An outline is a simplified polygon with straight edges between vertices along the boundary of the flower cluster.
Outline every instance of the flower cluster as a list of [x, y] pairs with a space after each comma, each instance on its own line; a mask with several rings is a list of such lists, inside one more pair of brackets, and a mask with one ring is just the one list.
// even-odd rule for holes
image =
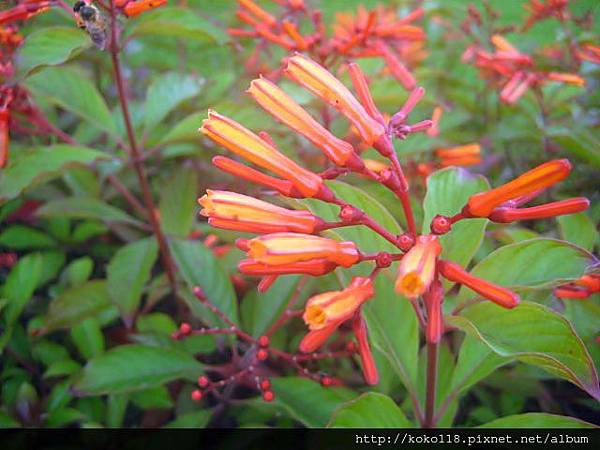
[[591, 274], [583, 276], [577, 280], [554, 289], [554, 295], [559, 298], [564, 299], [585, 299], [596, 293], [600, 293], [600, 274]]
[[[268, 68], [258, 62], [260, 54], [269, 44], [279, 47], [287, 52], [294, 51], [303, 51], [330, 68], [339, 57], [351, 58], [378, 57], [384, 59], [388, 70], [410, 92], [416, 85], [415, 79], [406, 65], [414, 65], [426, 56], [424, 49], [425, 33], [419, 26], [413, 24], [425, 14], [421, 7], [400, 19], [393, 8], [378, 7], [368, 12], [361, 5], [356, 15], [349, 13], [338, 13], [333, 27], [333, 35], [327, 35], [322, 19], [321, 11], [312, 9], [301, 0], [283, 0], [279, 2], [283, 9], [280, 15], [276, 16], [265, 10], [251, 0], [238, 0], [239, 8], [235, 16], [249, 28], [231, 28], [227, 31], [232, 37], [260, 39], [259, 44], [245, 66], [251, 72], [267, 72]], [[303, 35], [300, 29], [304, 20], [312, 25], [313, 32]], [[279, 74], [278, 68], [274, 74]]]
[[585, 86], [585, 80], [577, 74], [543, 70], [536, 66], [532, 57], [519, 51], [502, 36], [496, 34], [491, 37], [491, 42], [494, 48], [493, 52], [486, 50], [483, 46], [474, 44], [468, 47], [462, 57], [463, 62], [469, 62], [479, 69], [481, 76], [500, 88], [499, 96], [502, 101], [508, 104], [513, 104], [518, 100], [530, 89], [536, 88], [545, 83], [553, 81], [579, 86]]
[[[367, 324], [362, 311], [364, 305], [375, 298], [374, 280], [382, 270], [399, 261], [395, 289], [413, 305], [429, 343], [438, 343], [445, 330], [442, 308], [444, 293], [440, 277], [465, 286], [505, 308], [513, 308], [519, 304], [519, 296], [507, 289], [476, 277], [455, 263], [441, 258], [442, 247], [438, 236], [449, 232], [455, 222], [472, 218], [486, 218], [500, 223], [569, 214], [587, 209], [588, 199], [578, 198], [526, 208], [520, 208], [549, 187], [563, 180], [572, 168], [568, 160], [555, 160], [541, 165], [500, 187], [472, 195], [462, 210], [452, 217], [438, 215], [432, 220], [429, 234], [418, 234], [408, 196], [408, 182], [392, 145], [392, 138], [405, 139], [410, 133], [427, 131], [432, 125], [431, 119], [408, 125], [407, 118], [425, 91], [419, 87], [414, 89], [401, 109], [387, 120], [372, 101], [362, 70], [354, 62], [348, 67], [358, 98], [327, 70], [306, 56], [296, 54], [289, 58], [284, 74], [343, 115], [357, 131], [363, 144], [372, 147], [389, 160], [389, 166], [378, 172], [371, 170], [351, 144], [335, 136], [275, 84], [262, 78], [252, 81], [248, 93], [273, 117], [314, 144], [339, 169], [326, 177], [331, 178], [343, 173], [354, 172], [384, 185], [396, 194], [404, 209], [408, 230], [400, 235], [393, 234], [365, 212], [337, 197], [325, 182], [325, 177], [300, 166], [278, 149], [272, 138], [266, 132], [254, 133], [233, 120], [212, 110], [199, 130], [209, 139], [247, 161], [273, 174], [267, 174], [225, 156], [218, 156], [212, 161], [222, 170], [275, 191], [283, 197], [315, 199], [339, 206], [339, 222], [328, 222], [306, 210], [292, 210], [233, 192], [209, 190], [199, 201], [203, 208], [201, 212], [214, 227], [260, 234], [255, 238], [237, 240], [236, 245], [248, 255], [238, 266], [243, 274], [263, 277], [258, 289], [266, 290], [277, 277], [288, 274], [323, 275], [339, 268], [349, 268], [364, 261], [375, 265], [368, 277], [356, 277], [343, 289], [319, 294], [307, 300], [302, 317], [309, 330], [300, 343], [300, 352], [315, 352], [345, 322], [351, 322], [366, 383], [377, 384], [378, 375], [369, 344]], [[364, 253], [355, 242], [336, 240], [318, 235], [320, 231], [350, 225], [366, 226], [393, 244], [398, 252]]]

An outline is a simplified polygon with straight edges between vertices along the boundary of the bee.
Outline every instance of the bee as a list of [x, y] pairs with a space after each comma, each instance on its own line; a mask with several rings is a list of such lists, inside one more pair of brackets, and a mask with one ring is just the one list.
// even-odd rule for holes
[[73, 11], [77, 14], [80, 28], [85, 29], [88, 33], [92, 41], [98, 49], [103, 50], [106, 48], [107, 38], [107, 24], [105, 19], [97, 7], [82, 0], [78, 0], [73, 7]]

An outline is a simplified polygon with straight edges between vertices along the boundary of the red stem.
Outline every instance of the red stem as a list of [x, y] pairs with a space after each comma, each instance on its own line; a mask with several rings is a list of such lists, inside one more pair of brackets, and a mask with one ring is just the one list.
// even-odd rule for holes
[[439, 344], [437, 343], [427, 343], [427, 370], [426, 393], [425, 418], [424, 428], [431, 428], [435, 427], [436, 423], [434, 416], [435, 410], [436, 391], [437, 383], [438, 348]]

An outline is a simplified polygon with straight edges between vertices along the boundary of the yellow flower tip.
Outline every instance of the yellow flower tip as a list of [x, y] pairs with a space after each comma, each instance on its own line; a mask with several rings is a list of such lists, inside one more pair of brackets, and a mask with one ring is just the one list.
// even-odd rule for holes
[[436, 263], [442, 249], [437, 236], [433, 235], [423, 235], [418, 238], [416, 243], [404, 256], [401, 260], [395, 285], [395, 291], [410, 299], [414, 299], [424, 294], [434, 279], [436, 268]]
[[502, 36], [497, 34], [495, 34], [491, 37], [491, 41], [494, 46], [495, 46], [497, 50], [502, 51], [515, 53], [519, 53], [519, 51]]
[[332, 74], [313, 60], [296, 52], [289, 60], [284, 70], [285, 74], [344, 115], [357, 129], [363, 141], [370, 145], [377, 141], [385, 132], [384, 126], [371, 117], [365, 109], [345, 86]]

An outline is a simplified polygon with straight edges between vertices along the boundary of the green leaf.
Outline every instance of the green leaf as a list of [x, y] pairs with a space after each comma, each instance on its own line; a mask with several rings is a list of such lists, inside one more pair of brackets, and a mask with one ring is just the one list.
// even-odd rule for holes
[[75, 325], [71, 329], [71, 336], [80, 354], [87, 360], [97, 356], [104, 352], [105, 346], [104, 338], [98, 319], [91, 317]]
[[20, 77], [25, 76], [37, 68], [50, 65], [58, 65], [67, 61], [75, 56], [90, 45], [90, 41], [86, 33], [73, 27], [45, 27], [28, 35], [23, 44], [19, 49], [16, 56], [17, 66], [17, 71]]
[[594, 425], [572, 417], [543, 413], [524, 413], [500, 418], [479, 426], [478, 428], [550, 428], [554, 429], [565, 428], [597, 428]]
[[146, 130], [152, 127], [160, 122], [173, 110], [182, 102], [199, 94], [199, 93], [206, 80], [194, 76], [181, 74], [174, 72], [168, 72], [153, 81], [148, 90], [144, 107], [145, 109], [145, 117], [144, 121]]
[[[239, 323], [237, 301], [234, 289], [226, 272], [214, 255], [212, 251], [199, 242], [174, 239], [170, 242], [171, 250], [175, 261], [183, 278], [188, 284], [190, 288], [197, 286], [201, 287], [209, 302], [218, 308], [230, 319], [235, 323]], [[198, 300], [193, 297], [190, 301], [190, 308], [203, 319], [212, 318], [213, 322], [222, 324], [221, 319], [216, 319], [210, 311], [202, 306]]]
[[[576, 246], [563, 241], [543, 238], [536, 238], [501, 247], [490, 254], [475, 266], [471, 271], [473, 275], [523, 293], [533, 289], [549, 289], [582, 276], [588, 266], [592, 265], [594, 258], [591, 254]], [[478, 295], [469, 289], [462, 286], [458, 297], [462, 302]]]
[[189, 141], [196, 142], [200, 142], [200, 134], [198, 131], [203, 119], [205, 119], [207, 115], [204, 111], [200, 113], [194, 113], [178, 121], [162, 138], [159, 143], [161, 145]]
[[128, 20], [125, 32], [127, 38], [144, 35], [173, 37], [177, 37], [202, 41], [210, 41], [219, 44], [224, 44], [228, 39], [227, 34], [220, 28], [186, 8], [172, 7], [164, 7], [151, 11], [149, 11], [133, 19]]
[[195, 379], [202, 372], [202, 365], [190, 355], [171, 348], [151, 347], [136, 344], [118, 346], [91, 360], [84, 368], [80, 378], [74, 386], [74, 390], [80, 395], [91, 395], [112, 394], [137, 391], [160, 386], [174, 380], [183, 378], [189, 380]]
[[76, 219], [95, 219], [100, 220], [108, 224], [115, 223], [124, 223], [138, 226], [142, 226], [142, 223], [121, 210], [98, 199], [94, 198], [77, 196], [79, 197], [71, 197], [49, 201], [37, 210], [36, 214], [40, 217], [64, 217]]
[[[489, 189], [489, 185], [484, 177], [475, 175], [461, 168], [450, 167], [431, 174], [427, 179], [427, 193], [424, 200], [424, 206], [423, 233], [430, 233], [430, 223], [434, 216], [438, 214], [452, 216], [460, 212], [471, 195]], [[457, 222], [453, 226], [451, 232], [439, 238], [443, 249], [442, 258], [455, 262], [463, 267], [467, 266], [480, 245], [484, 235], [487, 219], [472, 219]]]
[[0, 205], [18, 196], [25, 190], [57, 177], [69, 168], [89, 164], [101, 158], [107, 158], [107, 155], [101, 152], [83, 147], [78, 147], [66, 145], [54, 145], [29, 151], [23, 156], [3, 170], [0, 179]]
[[212, 412], [209, 410], [199, 410], [196, 411], [180, 414], [172, 421], [167, 424], [164, 428], [204, 428], [210, 420]]
[[80, 258], [79, 258], [72, 261], [65, 267], [60, 276], [60, 282], [70, 287], [78, 286], [86, 282], [92, 274], [94, 266], [94, 262], [92, 258], [85, 256]]
[[161, 193], [159, 207], [161, 222], [166, 233], [176, 235], [180, 237], [186, 237], [189, 233], [193, 225], [195, 213], [197, 209], [197, 191], [198, 181], [197, 172], [192, 166], [176, 171], [161, 189]]
[[351, 390], [343, 388], [327, 388], [314, 381], [305, 378], [293, 377], [287, 377], [285, 378], [276, 378], [272, 380], [272, 388], [275, 394], [275, 404], [283, 407], [292, 417], [308, 427], [323, 427], [327, 424], [335, 410], [343, 403], [351, 399], [356, 396]]
[[107, 282], [104, 280], [91, 280], [84, 284], [65, 291], [57, 298], [50, 303], [44, 326], [41, 332], [45, 333], [64, 328], [69, 328], [88, 318], [96, 316], [104, 312], [112, 307], [107, 290]]
[[409, 421], [401, 410], [390, 397], [379, 393], [369, 392], [343, 405], [337, 409], [327, 427], [336, 428], [411, 428], [415, 426]]
[[117, 135], [115, 123], [105, 102], [94, 84], [86, 74], [72, 68], [64, 67], [48, 67], [30, 76], [25, 83], [32, 92], [35, 98], [40, 97], [47, 101], [75, 114], [97, 128], [108, 133], [113, 136]]
[[561, 235], [562, 238], [579, 246], [589, 251], [592, 251], [598, 239], [599, 234], [594, 223], [585, 212], [580, 213], [567, 215], [557, 217]]
[[55, 247], [57, 243], [52, 237], [41, 231], [34, 228], [18, 224], [7, 226], [0, 234], [0, 245], [10, 249], [21, 250], [50, 248]]
[[589, 353], [569, 322], [562, 316], [539, 304], [526, 302], [511, 310], [505, 309], [489, 302], [482, 302], [465, 308], [460, 315], [447, 317], [447, 323], [458, 327], [479, 340], [500, 356], [515, 358], [527, 363], [538, 366], [553, 374], [568, 380], [586, 391], [596, 399], [600, 399], [600, 391], [597, 374]]
[[144, 288], [150, 278], [151, 272], [158, 255], [158, 247], [154, 236], [121, 247], [115, 254], [108, 265], [107, 271], [108, 291], [112, 301], [120, 310], [125, 323], [129, 326], [139, 306]]
[[135, 392], [131, 396], [131, 401], [141, 409], [168, 409], [173, 406], [173, 402], [165, 385], [162, 385]]
[[597, 168], [600, 168], [600, 141], [586, 129], [582, 127], [575, 129], [572, 127], [556, 127], [548, 129], [547, 133], [552, 139], [567, 151], [584, 161]]
[[260, 293], [255, 289], [250, 290], [244, 298], [242, 302], [242, 316], [244, 323], [244, 327], [252, 336], [257, 337], [264, 333], [268, 328], [284, 311], [292, 296], [297, 294], [299, 282], [302, 276], [287, 276], [283, 277], [279, 277], [266, 293]]

